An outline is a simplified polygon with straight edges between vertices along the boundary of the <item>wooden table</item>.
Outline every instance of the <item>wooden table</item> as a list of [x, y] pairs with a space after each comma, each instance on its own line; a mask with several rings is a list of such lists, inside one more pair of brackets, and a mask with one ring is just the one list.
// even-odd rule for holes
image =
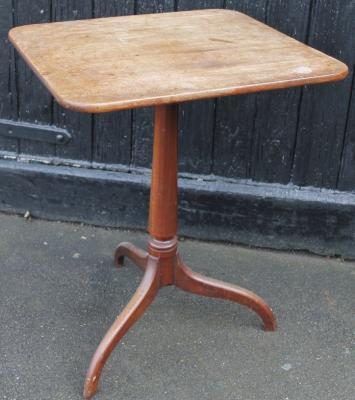
[[205, 277], [189, 269], [179, 257], [177, 237], [177, 106], [180, 102], [339, 80], [345, 77], [348, 71], [346, 65], [283, 34], [241, 13], [225, 10], [200, 10], [196, 11], [121, 17], [32, 25], [12, 29], [8, 37], [39, 78], [62, 106], [76, 111], [92, 113], [108, 112], [144, 106], [155, 106], [155, 121], [151, 193], [150, 198], [148, 251], [144, 251], [129, 243], [119, 243], [115, 253], [115, 263], [122, 266], [124, 257], [128, 257], [144, 271], [144, 277], [134, 296], [110, 328], [93, 356], [85, 382], [84, 395], [87, 399], [95, 394], [102, 369], [114, 347], [154, 299], [161, 286], [174, 285], [186, 291], [206, 296], [231, 300], [251, 308], [259, 315], [268, 331], [276, 330], [276, 320], [270, 308], [260, 297], [245, 289]]

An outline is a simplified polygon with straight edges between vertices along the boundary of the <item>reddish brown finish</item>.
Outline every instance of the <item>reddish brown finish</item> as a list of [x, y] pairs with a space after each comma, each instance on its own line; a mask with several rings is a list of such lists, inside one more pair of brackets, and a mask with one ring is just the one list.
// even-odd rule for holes
[[135, 295], [121, 314], [114, 323], [100, 344], [91, 362], [85, 383], [84, 394], [85, 398], [89, 398], [95, 394], [102, 369], [108, 357], [118, 342], [132, 325], [143, 313], [154, 298], [159, 288], [168, 285], [174, 285], [185, 291], [205, 296], [230, 300], [253, 309], [260, 317], [264, 323], [265, 330], [273, 332], [276, 328], [276, 320], [269, 306], [259, 297], [246, 289], [216, 280], [207, 278], [190, 270], [182, 261], [178, 254], [177, 247], [177, 139], [178, 135], [177, 126], [177, 107], [174, 105], [156, 106], [154, 140], [152, 181], [150, 203], [149, 230], [151, 237], [148, 243], [148, 253], [129, 243], [120, 243], [115, 253], [115, 263], [122, 266], [125, 255], [145, 271], [143, 280]]
[[150, 255], [147, 260], [145, 272], [143, 279], [139, 287], [130, 301], [106, 334], [96, 351], [93, 357], [86, 377], [84, 389], [84, 398], [91, 398], [96, 392], [99, 379], [104, 365], [112, 351], [118, 342], [143, 313], [155, 297], [159, 287], [159, 277], [158, 260]]
[[184, 264], [180, 257], [177, 255], [177, 266], [175, 276], [175, 285], [185, 291], [204, 296], [230, 300], [250, 308], [258, 314], [262, 320], [266, 331], [272, 331], [276, 330], [276, 320], [270, 307], [266, 304], [264, 300], [252, 292], [238, 286], [226, 283], [213, 279], [205, 277], [202, 275], [194, 272]]
[[275, 317], [267, 304], [259, 297], [245, 289], [205, 277], [192, 271], [181, 261], [177, 251], [177, 102], [210, 98], [340, 80], [349, 73], [346, 65], [278, 32], [243, 14], [226, 10], [199, 10], [187, 12], [108, 18], [35, 25], [13, 28], [9, 35], [10, 40], [37, 75], [62, 106], [84, 112], [106, 112], [145, 106], [156, 106], [152, 179], [150, 205], [148, 254], [129, 243], [120, 243], [115, 254], [115, 264], [122, 265], [125, 255], [145, 271], [144, 277], [134, 296], [109, 330], [94, 354], [85, 382], [84, 395], [87, 399], [95, 394], [102, 369], [107, 359], [118, 342], [150, 304], [161, 286], [174, 285], [186, 291], [201, 295], [231, 300], [253, 309], [262, 319], [266, 330], [276, 330]]
[[177, 128], [177, 105], [167, 105], [165, 106], [157, 106], [155, 109], [155, 119], [152, 172], [152, 178], [150, 200], [149, 225], [149, 232], [154, 239], [163, 240], [167, 240], [171, 239], [176, 235], [177, 229]]
[[121, 242], [118, 246], [115, 252], [114, 258], [114, 262], [117, 267], [123, 266], [124, 257], [131, 259], [133, 263], [140, 267], [143, 270], [145, 270], [147, 262], [148, 256], [147, 252], [138, 248], [132, 244], [128, 242]]

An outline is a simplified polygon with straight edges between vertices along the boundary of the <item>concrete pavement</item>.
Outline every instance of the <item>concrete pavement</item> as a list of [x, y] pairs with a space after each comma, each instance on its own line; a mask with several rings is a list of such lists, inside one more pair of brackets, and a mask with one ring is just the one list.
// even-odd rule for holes
[[[355, 263], [303, 254], [269, 251], [230, 245], [184, 240], [179, 244], [183, 258], [190, 267], [209, 276], [238, 284], [254, 291], [269, 302], [277, 316], [279, 328], [276, 333], [265, 333], [257, 315], [242, 306], [228, 302], [194, 296], [169, 287], [162, 290], [148, 311], [119, 344], [106, 365], [96, 399], [159, 400], [355, 400]], [[0, 219], [0, 346], [1, 350], [0, 373], [0, 400], [80, 400], [85, 373], [96, 346], [116, 316], [131, 297], [141, 278], [141, 271], [128, 262], [125, 268], [118, 270], [112, 266], [112, 252], [119, 241], [128, 240], [143, 247], [146, 235], [142, 233], [36, 220], [28, 221], [21, 217], [1, 214]]]

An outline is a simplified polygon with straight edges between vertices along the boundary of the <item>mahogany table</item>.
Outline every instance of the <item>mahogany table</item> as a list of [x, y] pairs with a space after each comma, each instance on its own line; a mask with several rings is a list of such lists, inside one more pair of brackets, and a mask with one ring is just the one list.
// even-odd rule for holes
[[227, 10], [199, 10], [185, 12], [106, 18], [78, 21], [30, 25], [12, 29], [8, 37], [39, 78], [62, 106], [76, 111], [92, 113], [108, 112], [144, 106], [155, 106], [155, 120], [151, 193], [150, 198], [148, 251], [144, 251], [129, 243], [119, 243], [115, 253], [115, 263], [122, 266], [124, 257], [128, 257], [144, 271], [144, 278], [133, 297], [105, 335], [93, 357], [85, 380], [84, 395], [87, 399], [95, 394], [104, 364], [118, 342], [152, 302], [161, 286], [174, 285], [183, 290], [201, 295], [231, 300], [249, 307], [259, 315], [268, 331], [276, 330], [276, 320], [270, 308], [260, 297], [245, 289], [202, 276], [187, 267], [177, 253], [177, 106], [179, 102], [338, 80], [346, 77], [348, 69], [344, 64], [285, 35], [243, 14]]

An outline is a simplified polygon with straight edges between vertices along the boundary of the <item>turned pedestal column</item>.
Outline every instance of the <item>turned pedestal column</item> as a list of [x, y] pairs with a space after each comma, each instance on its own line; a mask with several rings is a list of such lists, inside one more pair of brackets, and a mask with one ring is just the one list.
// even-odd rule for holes
[[150, 202], [148, 251], [142, 250], [129, 243], [118, 244], [114, 260], [119, 267], [126, 256], [144, 271], [143, 279], [133, 297], [105, 335], [93, 357], [86, 378], [84, 392], [86, 398], [93, 396], [96, 391], [101, 372], [108, 357], [118, 342], [152, 302], [160, 287], [170, 285], [200, 295], [230, 300], [244, 305], [255, 311], [262, 320], [266, 330], [275, 330], [276, 324], [272, 311], [260, 297], [245, 289], [205, 277], [188, 269], [177, 253], [177, 103], [250, 93], [339, 80], [347, 77], [348, 69], [346, 65], [283, 34], [239, 12], [213, 9], [184, 12], [115, 17], [47, 24], [29, 25], [12, 29], [9, 35], [10, 40], [61, 106], [75, 111], [89, 113], [103, 113], [151, 106], [155, 107], [155, 118], [152, 181]]
[[150, 238], [148, 242], [148, 251], [143, 251], [132, 244], [124, 242], [119, 244], [116, 250], [114, 258], [117, 266], [123, 265], [124, 257], [131, 259], [138, 267], [145, 271], [143, 279], [132, 299], [113, 324], [100, 344], [94, 355], [85, 382], [84, 395], [87, 399], [95, 394], [102, 369], [108, 357], [118, 342], [133, 324], [143, 313], [155, 297], [160, 287], [168, 285], [174, 285], [186, 291], [205, 296], [227, 299], [244, 305], [254, 310], [263, 321], [265, 330], [271, 331], [276, 329], [276, 320], [269, 306], [259, 297], [253, 293], [240, 287], [208, 278], [194, 272], [184, 264], [178, 254], [177, 241], [177, 142], [178, 138], [177, 119], [177, 105], [164, 105], [155, 107], [155, 120], [153, 154], [152, 176], [149, 213], [149, 228]]

